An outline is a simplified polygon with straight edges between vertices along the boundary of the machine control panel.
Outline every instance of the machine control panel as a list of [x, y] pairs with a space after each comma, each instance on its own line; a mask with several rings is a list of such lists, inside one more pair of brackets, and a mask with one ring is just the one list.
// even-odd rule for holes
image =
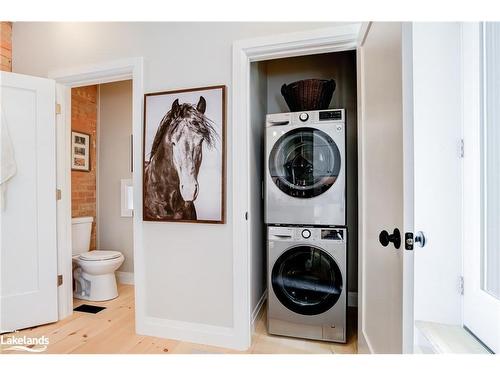
[[319, 114], [319, 120], [322, 121], [327, 121], [342, 120], [342, 110], [332, 110], [328, 111], [320, 111]]
[[312, 241], [317, 240], [341, 242], [346, 242], [346, 236], [347, 232], [345, 228], [325, 227], [306, 227], [308, 228], [300, 227], [294, 227], [270, 226], [268, 228], [269, 240], [278, 241], [308, 240]]
[[339, 229], [321, 229], [321, 239], [332, 240], [343, 240], [344, 236], [344, 231]]
[[266, 114], [266, 127], [276, 127], [289, 125], [294, 126], [314, 126], [315, 123], [326, 123], [345, 124], [345, 109], [330, 109], [328, 110], [321, 110], [297, 112], [280, 113], [270, 114]]

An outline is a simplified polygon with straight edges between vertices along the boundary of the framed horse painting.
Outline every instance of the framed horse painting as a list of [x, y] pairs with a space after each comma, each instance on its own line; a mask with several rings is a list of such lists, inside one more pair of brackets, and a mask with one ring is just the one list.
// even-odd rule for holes
[[212, 223], [221, 224], [225, 223], [225, 188], [226, 158], [225, 154], [226, 140], [226, 86], [205, 87], [145, 94], [144, 108], [143, 165], [143, 221], [171, 221], [197, 223]]

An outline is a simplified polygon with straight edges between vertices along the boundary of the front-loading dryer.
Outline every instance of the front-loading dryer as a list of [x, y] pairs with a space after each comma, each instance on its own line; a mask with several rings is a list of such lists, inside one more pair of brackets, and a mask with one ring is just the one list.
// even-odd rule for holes
[[266, 116], [265, 218], [266, 224], [346, 225], [346, 204], [345, 115], [344, 109], [272, 114]]
[[268, 331], [271, 334], [346, 343], [346, 334], [347, 254], [347, 232], [346, 228], [322, 227], [297, 227], [269, 226], [268, 231], [268, 311], [267, 315]]

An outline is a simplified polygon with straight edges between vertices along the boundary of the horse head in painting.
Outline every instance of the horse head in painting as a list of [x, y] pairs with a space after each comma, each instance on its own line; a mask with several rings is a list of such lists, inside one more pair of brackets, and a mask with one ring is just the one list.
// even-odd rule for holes
[[145, 218], [161, 220], [197, 220], [194, 204], [199, 192], [198, 176], [202, 160], [203, 144], [206, 143], [209, 147], [213, 146], [217, 135], [210, 120], [205, 115], [206, 101], [202, 95], [196, 106], [186, 103], [180, 104], [178, 98], [174, 101], [171, 108], [162, 119], [159, 126], [152, 145], [149, 162], [146, 167], [144, 183], [145, 195]]

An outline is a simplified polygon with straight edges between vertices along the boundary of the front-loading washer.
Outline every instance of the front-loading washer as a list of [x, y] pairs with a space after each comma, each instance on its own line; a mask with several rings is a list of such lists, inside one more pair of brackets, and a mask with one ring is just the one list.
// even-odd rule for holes
[[346, 206], [345, 113], [344, 109], [330, 110], [273, 114], [266, 116], [265, 219], [266, 224], [331, 225], [346, 226]]
[[347, 229], [331, 227], [299, 227], [269, 226], [268, 231], [268, 310], [267, 314], [268, 332], [272, 334], [345, 343], [346, 335], [347, 253]]

